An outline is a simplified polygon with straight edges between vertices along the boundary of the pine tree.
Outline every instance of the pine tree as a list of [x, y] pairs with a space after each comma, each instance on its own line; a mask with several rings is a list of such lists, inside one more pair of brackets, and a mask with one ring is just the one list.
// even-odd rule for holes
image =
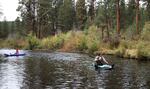
[[139, 8], [139, 0], [136, 0], [136, 31], [137, 35], [139, 32], [139, 13], [140, 15]]
[[77, 23], [80, 30], [84, 30], [82, 29], [84, 28], [87, 17], [86, 12], [85, 0], [78, 0], [76, 3], [76, 13]]
[[136, 9], [135, 4], [136, 6], [135, 0], [129, 0], [127, 12], [127, 14], [128, 20], [127, 18], [128, 23], [126, 24], [131, 25], [135, 22], [135, 11]]
[[18, 33], [22, 35], [23, 29], [21, 28], [22, 26], [21, 27], [21, 22], [19, 17], [17, 17], [15, 21], [15, 26], [16, 24], [14, 32]]
[[21, 18], [24, 20], [26, 29], [28, 33], [32, 33], [34, 35], [38, 34], [35, 32], [37, 32], [36, 29], [36, 12], [37, 4], [37, 0], [20, 0], [19, 3], [19, 5], [17, 11], [20, 11], [21, 13]]
[[8, 28], [9, 24], [8, 26], [8, 20], [7, 22], [6, 17], [4, 17], [3, 28], [3, 32], [2, 37], [6, 38], [7, 37], [9, 33]]
[[120, 4], [119, 6], [120, 0], [118, 0], [116, 1], [117, 5], [117, 12], [116, 10], [117, 14], [117, 32], [119, 36], [120, 34]]
[[90, 3], [89, 7], [88, 16], [92, 22], [93, 22], [95, 14], [95, 10], [94, 6], [96, 6], [94, 4], [95, 0], [90, 0], [90, 2], [88, 3]]
[[127, 20], [126, 15], [126, 7], [125, 0], [120, 0], [120, 23], [121, 21], [120, 26], [121, 29], [125, 29], [126, 27], [126, 18]]
[[37, 26], [38, 31], [37, 34], [39, 38], [45, 37], [49, 35], [51, 32], [52, 29], [53, 31], [52, 26], [52, 25], [50, 24], [55, 23], [51, 20], [53, 15], [54, 16], [56, 16], [51, 13], [53, 12], [52, 5], [52, 1], [54, 0], [38, 0], [38, 4], [37, 15], [37, 20], [38, 28]]
[[145, 10], [146, 15], [145, 18], [146, 16], [146, 21], [150, 21], [150, 0], [141, 0], [144, 2], [144, 6], [146, 6], [146, 12]]
[[68, 31], [72, 29], [74, 21], [74, 11], [73, 2], [70, 0], [64, 0], [64, 1], [59, 10], [58, 20], [60, 25], [61, 25], [63, 31]]

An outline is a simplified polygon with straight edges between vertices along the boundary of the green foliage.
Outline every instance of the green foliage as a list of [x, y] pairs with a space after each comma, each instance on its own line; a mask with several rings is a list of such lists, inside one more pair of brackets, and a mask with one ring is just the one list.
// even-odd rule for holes
[[149, 46], [150, 43], [149, 42], [145, 42], [141, 41], [138, 43], [137, 49], [138, 49], [137, 55], [138, 53], [138, 58], [141, 59], [150, 59], [150, 44]]
[[135, 23], [135, 15], [136, 11], [135, 13], [136, 7], [136, 5], [135, 0], [129, 0], [127, 11], [127, 15], [126, 15], [128, 19], [127, 20], [128, 27], [129, 26], [133, 24], [134, 21]]
[[89, 26], [87, 37], [87, 45], [89, 53], [92, 53], [98, 50], [100, 45], [101, 39], [99, 38], [101, 38], [99, 34], [99, 32], [96, 26], [91, 26], [90, 28]]
[[0, 40], [1, 41], [2, 41], [0, 45], [1, 48], [10, 48], [17, 49], [15, 48], [26, 49], [28, 45], [28, 44], [26, 40], [26, 39], [15, 37], [17, 38], [8, 38], [4, 40]]
[[141, 39], [145, 41], [150, 41], [150, 22], [147, 22], [145, 25], [141, 34]]
[[78, 0], [76, 3], [76, 13], [77, 23], [81, 31], [82, 29], [83, 31], [83, 27], [84, 28], [87, 17], [86, 12], [86, 10], [85, 3], [86, 5], [85, 0]]
[[118, 47], [120, 43], [120, 41], [119, 37], [115, 34], [116, 35], [112, 36], [112, 38], [107, 39], [110, 40], [109, 43], [109, 48], [112, 49], [113, 49]]
[[79, 51], [86, 51], [88, 49], [87, 44], [86, 36], [84, 34], [80, 39], [78, 43], [77, 48]]
[[0, 22], [0, 27], [1, 25], [0, 32], [0, 38], [4, 38], [8, 37], [9, 31], [9, 25], [8, 20], [7, 22], [5, 17], [3, 22]]
[[49, 33], [54, 33], [55, 32], [54, 29], [54, 23], [56, 23], [57, 12], [56, 14], [57, 10], [58, 9], [53, 9], [52, 6], [52, 1], [54, 0], [38, 0], [38, 3], [39, 7], [38, 8], [40, 9], [37, 10], [38, 16], [37, 17], [39, 22], [38, 23], [38, 28], [40, 33], [38, 35], [39, 38], [43, 37], [47, 37], [51, 34]]
[[49, 49], [53, 50], [61, 48], [64, 42], [64, 38], [65, 38], [64, 34], [58, 34], [60, 35], [55, 35], [55, 36], [42, 39], [41, 47], [45, 49]]
[[117, 55], [115, 56], [123, 57], [126, 51], [125, 47], [121, 46], [119, 46], [118, 49], [117, 49], [115, 54]]
[[94, 8], [95, 10], [94, 6], [95, 4], [94, 3], [95, 1], [94, 0], [90, 0], [89, 2], [90, 6], [89, 4], [88, 16], [91, 21], [93, 21], [95, 15]]
[[121, 27], [120, 25], [121, 29], [125, 29], [126, 27], [126, 20], [127, 18], [126, 13], [127, 15], [126, 7], [125, 0], [120, 0], [120, 20], [121, 24], [120, 22]]
[[143, 6], [147, 7], [144, 9], [146, 9], [145, 12], [146, 16], [145, 14], [146, 20], [146, 21], [150, 21], [150, 12], [149, 14], [150, 10], [150, 0], [142, 0], [143, 2]]
[[88, 52], [92, 54], [93, 53], [96, 51], [98, 51], [99, 46], [97, 45], [100, 45], [96, 42], [91, 42], [93, 43], [89, 43], [88, 46]]
[[58, 14], [58, 21], [61, 26], [61, 30], [64, 32], [71, 30], [73, 26], [74, 18], [74, 11], [75, 11], [73, 6], [74, 6], [71, 0], [64, 0], [64, 3], [60, 6]]
[[135, 38], [136, 34], [136, 26], [137, 25], [133, 24], [129, 26], [125, 32], [126, 38], [126, 39], [130, 40], [129, 39]]
[[[65, 41], [63, 46], [63, 51], [75, 51], [75, 50], [83, 51], [85, 47], [82, 46], [84, 45], [84, 42], [82, 42], [84, 38], [84, 35], [83, 32], [80, 31], [70, 31], [70, 32], [68, 32], [67, 34], [65, 34], [66, 36], [65, 36]], [[83, 47], [83, 48], [82, 48]]]
[[32, 50], [33, 49], [34, 49], [38, 48], [40, 43], [39, 39], [36, 38], [36, 36], [34, 36], [30, 34], [29, 34], [27, 38], [28, 40], [28, 48]]

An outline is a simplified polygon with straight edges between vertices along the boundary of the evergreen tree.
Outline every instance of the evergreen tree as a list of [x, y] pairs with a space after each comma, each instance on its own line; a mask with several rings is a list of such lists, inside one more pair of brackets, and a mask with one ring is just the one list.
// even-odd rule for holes
[[135, 15], [136, 11], [135, 13], [136, 8], [135, 5], [136, 5], [135, 0], [129, 0], [127, 12], [127, 19], [128, 17], [127, 22], [128, 20], [127, 24], [129, 25], [132, 25], [135, 21]]
[[87, 17], [86, 12], [85, 0], [78, 0], [76, 3], [76, 13], [77, 23], [80, 30], [84, 30], [82, 29], [84, 28]]
[[139, 32], [139, 13], [140, 15], [139, 8], [139, 0], [136, 0], [136, 31], [137, 35]]
[[9, 24], [8, 26], [8, 20], [7, 22], [6, 17], [4, 17], [3, 28], [3, 30], [2, 37], [5, 38], [8, 36], [9, 32], [8, 28]]
[[121, 0], [117, 0], [116, 2], [117, 6], [116, 5], [117, 9], [116, 7], [117, 12], [116, 10], [117, 14], [117, 32], [119, 36], [120, 34], [120, 3], [119, 5], [120, 1]]
[[127, 20], [126, 16], [127, 18], [126, 13], [126, 7], [125, 0], [120, 0], [120, 23], [121, 21], [120, 26], [121, 29], [125, 29], [126, 27], [126, 18]]
[[24, 21], [25, 27], [28, 33], [31, 33], [35, 35], [37, 34], [36, 31], [37, 33], [36, 28], [36, 18], [37, 10], [36, 12], [37, 8], [37, 0], [20, 0], [19, 3], [19, 5], [17, 11], [20, 11], [21, 13], [21, 17]]
[[37, 15], [38, 28], [37, 26], [38, 30], [38, 37], [41, 38], [49, 35], [51, 30], [53, 30], [52, 27], [52, 25], [50, 24], [55, 23], [51, 20], [53, 15], [52, 13], [53, 9], [52, 8], [52, 1], [54, 0], [38, 0], [38, 4]]
[[0, 38], [4, 37], [3, 36], [3, 23], [4, 22], [0, 21]]
[[58, 17], [59, 23], [62, 27], [63, 32], [64, 31], [68, 31], [72, 29], [74, 21], [74, 13], [73, 15], [74, 11], [73, 2], [70, 0], [64, 0], [64, 2], [61, 6], [59, 10], [59, 14]]
[[145, 10], [146, 16], [145, 14], [146, 20], [146, 21], [150, 21], [150, 0], [141, 0], [144, 2], [144, 6], [146, 6], [146, 12]]
[[95, 10], [94, 6], [96, 6], [94, 4], [95, 0], [90, 0], [89, 3], [90, 3], [89, 7], [88, 16], [89, 17], [91, 21], [93, 21], [95, 14]]
[[100, 28], [102, 25], [102, 28], [106, 28], [107, 32], [106, 30], [107, 33], [107, 37], [109, 38], [109, 31], [112, 31], [109, 29], [111, 29], [115, 28], [116, 22], [116, 2], [113, 0], [103, 0], [105, 1], [102, 0], [100, 4], [99, 3], [98, 12], [96, 16], [95, 20], [98, 26], [99, 24]]
[[11, 27], [10, 32], [10, 34], [14, 34], [15, 30], [15, 22], [13, 20], [11, 23], [10, 29]]
[[15, 32], [21, 34], [23, 33], [23, 28], [22, 30], [21, 22], [19, 17], [17, 17], [15, 21], [15, 26], [16, 24], [15, 28]]

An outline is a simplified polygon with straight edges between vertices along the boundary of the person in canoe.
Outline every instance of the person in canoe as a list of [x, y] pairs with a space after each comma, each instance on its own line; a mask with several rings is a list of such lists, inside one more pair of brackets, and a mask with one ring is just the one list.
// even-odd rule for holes
[[95, 67], [97, 70], [98, 66], [99, 65], [109, 64], [106, 59], [102, 56], [102, 53], [98, 53], [94, 60], [95, 64]]
[[95, 61], [97, 65], [109, 64], [107, 60], [102, 56], [102, 53], [98, 53], [94, 60]]
[[19, 49], [17, 47], [15, 55], [16, 53], [18, 56], [19, 52]]

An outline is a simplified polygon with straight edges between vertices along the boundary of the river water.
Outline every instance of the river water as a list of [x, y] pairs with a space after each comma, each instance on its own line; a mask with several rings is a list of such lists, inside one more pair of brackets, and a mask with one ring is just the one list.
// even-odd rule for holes
[[[144, 62], [133, 60], [127, 59], [129, 60], [114, 57], [112, 56], [105, 56], [108, 61], [114, 64], [115, 64], [115, 68], [112, 70], [102, 70], [96, 71], [92, 65], [94, 58], [90, 57], [89, 56], [85, 54], [71, 53], [55, 52], [51, 53], [45, 52], [39, 52], [23, 51], [23, 50], [19, 52], [26, 53], [27, 55], [23, 57], [5, 57], [1, 56], [1, 60], [2, 59], [6, 61], [0, 63], [0, 89], [150, 89], [150, 62]], [[2, 55], [5, 53], [13, 53], [16, 51], [14, 50], [2, 49], [1, 48], [0, 53]]]

